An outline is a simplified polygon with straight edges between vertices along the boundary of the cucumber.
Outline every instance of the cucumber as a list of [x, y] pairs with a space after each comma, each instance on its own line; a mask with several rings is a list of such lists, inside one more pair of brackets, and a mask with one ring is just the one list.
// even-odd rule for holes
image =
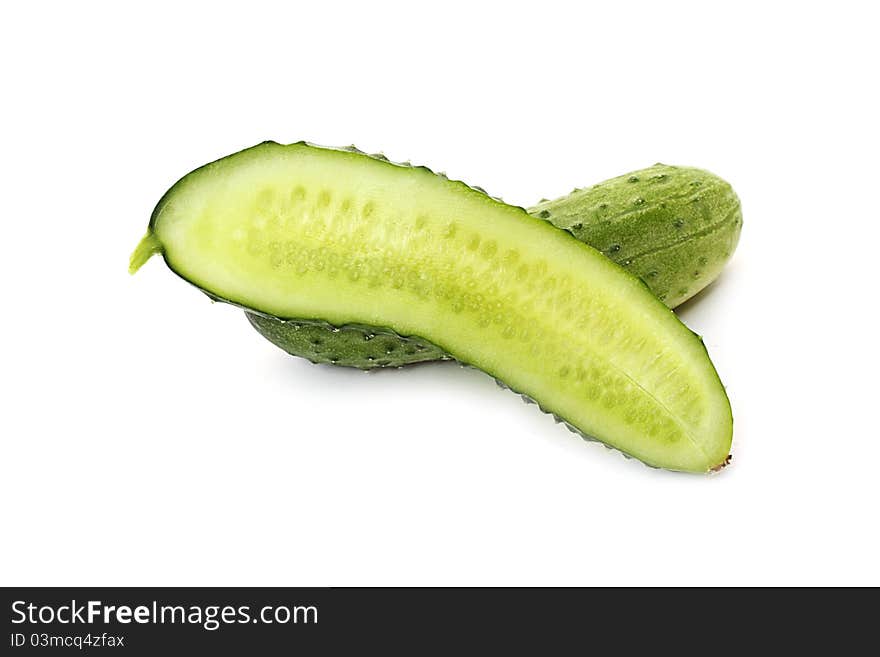
[[300, 322], [382, 327], [399, 336], [419, 336], [457, 360], [475, 366], [536, 403], [572, 428], [655, 467], [703, 473], [726, 463], [733, 432], [729, 400], [700, 338], [687, 329], [638, 279], [568, 233], [462, 183], [435, 174], [426, 168], [395, 165], [357, 152], [321, 148], [301, 142], [285, 146], [267, 142], [199, 168], [178, 181], [161, 199], [129, 266], [133, 272], [157, 252], [176, 273], [215, 299], [238, 305], [256, 315]]
[[[726, 181], [704, 170], [657, 164], [651, 167], [620, 176], [552, 201], [543, 201], [527, 211], [533, 216], [546, 220], [595, 248], [643, 280], [654, 293], [671, 308], [675, 308], [717, 278], [737, 245], [742, 225], [740, 200]], [[408, 340], [370, 326], [340, 326], [300, 322], [289, 322], [248, 312], [250, 323], [266, 338], [292, 355], [303, 357], [313, 362], [361, 368], [392, 367], [451, 358], [440, 349], [422, 340]]]

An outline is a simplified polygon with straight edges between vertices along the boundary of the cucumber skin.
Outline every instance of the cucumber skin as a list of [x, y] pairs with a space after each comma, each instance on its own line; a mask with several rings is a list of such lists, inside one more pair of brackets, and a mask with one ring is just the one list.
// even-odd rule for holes
[[[620, 176], [551, 201], [542, 201], [527, 212], [569, 232], [643, 280], [651, 291], [671, 309], [690, 298], [716, 279], [736, 248], [742, 225], [741, 203], [732, 188], [725, 180], [701, 169], [657, 164], [651, 167]], [[401, 366], [431, 361], [452, 359], [443, 350], [420, 338], [400, 336], [386, 328], [356, 325], [336, 326], [321, 322], [281, 319], [246, 311], [251, 324], [263, 337], [290, 354], [317, 363], [368, 369]]]
[[292, 355], [305, 358], [315, 363], [354, 367], [366, 370], [375, 368], [398, 367], [424, 362], [453, 359], [441, 349], [421, 338], [401, 336], [389, 329], [356, 325], [348, 325], [337, 327], [325, 322], [283, 320], [245, 310], [246, 316], [254, 328], [268, 340]]
[[528, 210], [530, 214], [544, 218], [601, 252], [645, 282], [654, 294], [671, 308], [677, 307], [716, 279], [737, 246], [742, 226], [742, 215], [740, 201], [730, 185], [721, 178], [701, 169], [657, 164], [651, 167], [606, 181], [553, 201], [545, 201]]

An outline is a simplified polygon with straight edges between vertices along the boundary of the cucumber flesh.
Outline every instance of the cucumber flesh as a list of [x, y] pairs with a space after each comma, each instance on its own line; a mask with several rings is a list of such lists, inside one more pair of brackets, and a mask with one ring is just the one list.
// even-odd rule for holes
[[384, 327], [398, 336], [420, 336], [456, 359], [483, 370], [576, 429], [653, 466], [703, 473], [725, 463], [731, 441], [732, 423], [729, 402], [700, 338], [691, 332], [637, 279], [576, 238], [459, 182], [449, 180], [421, 167], [403, 167], [353, 152], [320, 148], [302, 142], [285, 146], [268, 142], [207, 165], [184, 177], [167, 192], [154, 211], [147, 236], [131, 261], [134, 269], [158, 250], [173, 271], [215, 298], [236, 304], [257, 315], [304, 322]]
[[[543, 201], [527, 211], [531, 214], [569, 232], [643, 280], [653, 293], [674, 309], [716, 279], [735, 249], [741, 231], [742, 217], [739, 199], [729, 184], [721, 178], [701, 169], [656, 164], [572, 193], [556, 200]], [[395, 367], [451, 357], [425, 340], [407, 340], [376, 327], [327, 325], [285, 321], [249, 313], [248, 318], [255, 329], [271, 342], [293, 355], [306, 358], [312, 362], [362, 368]], [[373, 335], [381, 335], [381, 339], [371, 343]]]

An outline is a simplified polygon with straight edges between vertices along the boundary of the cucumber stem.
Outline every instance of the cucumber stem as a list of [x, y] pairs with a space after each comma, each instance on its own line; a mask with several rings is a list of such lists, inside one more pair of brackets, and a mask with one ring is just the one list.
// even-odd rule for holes
[[129, 266], [129, 273], [133, 275], [140, 269], [140, 267], [154, 255], [163, 251], [162, 245], [151, 230], [148, 230], [130, 257]]

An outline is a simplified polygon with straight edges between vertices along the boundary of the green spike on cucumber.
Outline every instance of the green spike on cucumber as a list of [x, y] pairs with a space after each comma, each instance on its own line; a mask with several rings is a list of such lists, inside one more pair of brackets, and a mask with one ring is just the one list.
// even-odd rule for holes
[[[740, 235], [742, 218], [739, 200], [729, 184], [711, 173], [699, 169], [658, 164], [570, 194], [557, 200], [541, 202], [527, 212], [568, 231], [641, 279], [668, 307], [675, 308], [717, 278], [736, 246]], [[286, 322], [277, 318], [248, 313], [251, 324], [267, 339], [289, 353], [315, 362], [366, 369], [392, 367], [451, 358], [441, 349], [422, 340], [407, 340], [384, 331], [380, 327], [360, 326], [333, 327], [323, 323]]]
[[152, 216], [148, 232], [132, 259], [132, 271], [158, 251], [172, 270], [214, 298], [240, 306], [255, 315], [309, 325], [324, 322], [333, 326], [385, 327], [380, 336], [412, 336], [412, 347], [435, 345], [442, 353], [478, 368], [537, 403], [575, 430], [656, 467], [704, 473], [726, 463], [732, 435], [732, 418], [726, 394], [701, 341], [639, 279], [569, 233], [467, 186], [422, 168], [397, 165], [355, 152], [322, 148], [303, 143], [284, 146], [269, 141], [205, 166], [180, 179], [161, 199]]

